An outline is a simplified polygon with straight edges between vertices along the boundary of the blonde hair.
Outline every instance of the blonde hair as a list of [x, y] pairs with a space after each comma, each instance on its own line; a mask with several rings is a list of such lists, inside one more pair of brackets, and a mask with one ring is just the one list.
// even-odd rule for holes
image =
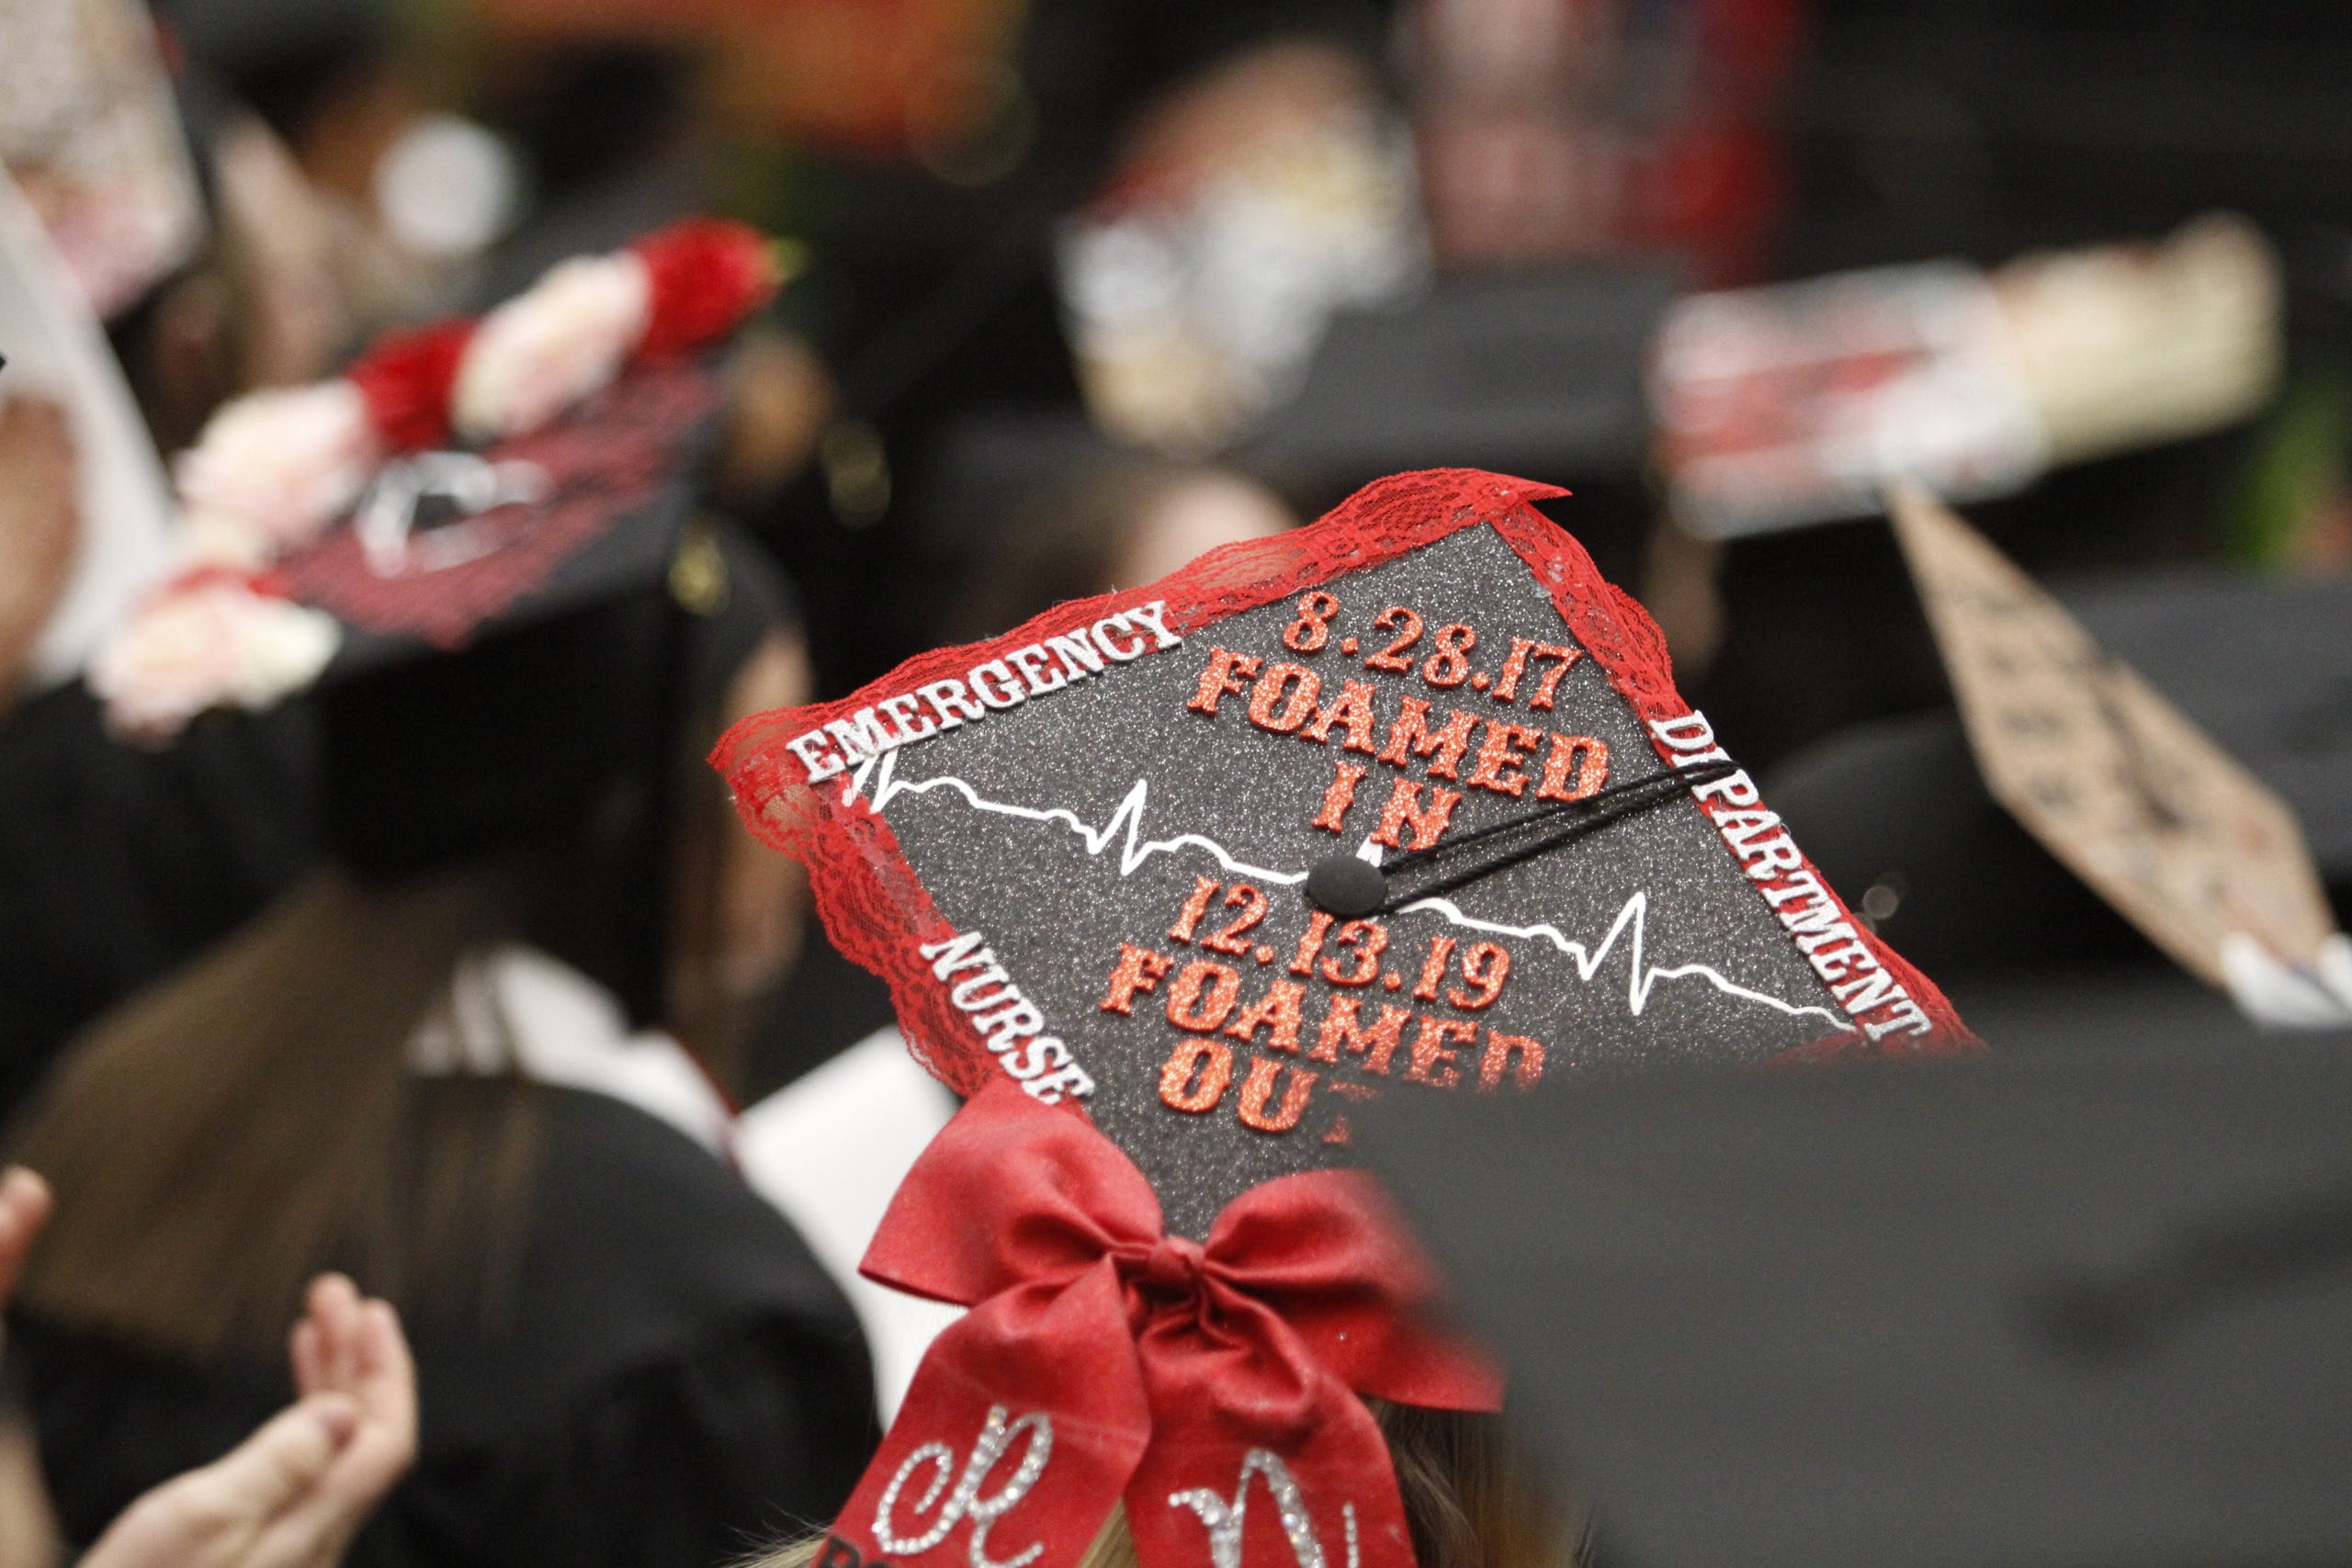
[[[1577, 1568], [1589, 1558], [1589, 1532], [1584, 1519], [1551, 1500], [1495, 1416], [1433, 1410], [1366, 1400], [1387, 1440], [1419, 1568]], [[1139, 1568], [1123, 1506], [1115, 1507], [1076, 1568]], [[746, 1562], [742, 1568], [811, 1568], [825, 1541], [820, 1535], [793, 1541]]]

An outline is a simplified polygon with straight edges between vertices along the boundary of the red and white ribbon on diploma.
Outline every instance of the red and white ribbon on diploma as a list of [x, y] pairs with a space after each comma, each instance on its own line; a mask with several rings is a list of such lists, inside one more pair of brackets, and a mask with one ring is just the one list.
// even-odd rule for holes
[[1122, 1497], [1143, 1568], [1414, 1568], [1413, 1551], [1385, 1440], [1359, 1394], [1442, 1409], [1495, 1409], [1500, 1381], [1485, 1360], [1421, 1320], [1439, 1286], [1432, 1269], [1396, 1228], [1374, 1183], [1358, 1172], [1317, 1171], [1280, 1178], [1245, 1192], [1223, 1211], [1204, 1245], [1166, 1234], [1152, 1188], [1120, 1149], [1069, 1108], [1046, 1108], [1001, 1079], [978, 1093], [922, 1156], [895, 1197], [862, 1269], [895, 1288], [973, 1308], [932, 1345], [892, 1427], [827, 1542], [818, 1568], [871, 1568], [879, 1559], [907, 1568], [1072, 1568]]

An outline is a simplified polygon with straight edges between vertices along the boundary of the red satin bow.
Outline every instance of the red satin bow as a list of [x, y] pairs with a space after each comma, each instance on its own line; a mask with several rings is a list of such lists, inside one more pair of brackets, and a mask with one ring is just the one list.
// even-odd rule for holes
[[1444, 1409], [1494, 1409], [1500, 1384], [1485, 1362], [1418, 1322], [1437, 1283], [1426, 1263], [1396, 1232], [1369, 1178], [1339, 1170], [1292, 1175], [1250, 1190], [1225, 1209], [1204, 1245], [1166, 1235], [1151, 1187], [1120, 1150], [1078, 1114], [1042, 1106], [1002, 1079], [976, 1096], [929, 1146], [902, 1184], [862, 1266], [871, 1279], [972, 1308], [929, 1349], [902, 1409], [830, 1539], [818, 1568], [860, 1568], [878, 1558], [925, 1568], [1071, 1568], [1122, 1495], [1144, 1568], [1413, 1568], [1413, 1552], [1385, 1441], [1357, 1393]]

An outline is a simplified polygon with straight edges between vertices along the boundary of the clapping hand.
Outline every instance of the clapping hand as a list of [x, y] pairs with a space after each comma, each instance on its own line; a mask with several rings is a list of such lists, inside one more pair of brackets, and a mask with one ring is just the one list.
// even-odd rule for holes
[[[351, 1280], [328, 1274], [312, 1282], [304, 1316], [291, 1332], [289, 1353], [300, 1400], [221, 1459], [156, 1487], [130, 1506], [82, 1560], [82, 1568], [332, 1568], [364, 1519], [413, 1461], [416, 1437], [415, 1373], [397, 1316], [387, 1302], [363, 1299]], [[38, 1176], [16, 1167], [0, 1175], [0, 1307], [5, 1305], [51, 1205], [49, 1190]]]
[[291, 1333], [291, 1359], [300, 1399], [223, 1459], [157, 1487], [128, 1509], [83, 1560], [83, 1568], [330, 1568], [359, 1526], [413, 1460], [416, 1425], [413, 1368], [396, 1315], [388, 1303], [362, 1299], [350, 1280], [329, 1274], [312, 1284], [306, 1315]]

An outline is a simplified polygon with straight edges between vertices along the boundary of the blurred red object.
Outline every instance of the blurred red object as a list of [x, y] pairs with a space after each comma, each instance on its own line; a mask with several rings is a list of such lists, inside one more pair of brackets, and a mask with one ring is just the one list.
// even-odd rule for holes
[[632, 248], [647, 269], [650, 286], [650, 319], [636, 353], [642, 361], [665, 358], [698, 350], [724, 336], [775, 293], [782, 274], [766, 236], [744, 225], [722, 220], [691, 218], [638, 241]]
[[1772, 111], [1803, 34], [1802, 0], [1689, 0], [1639, 8], [1617, 0], [1426, 0], [1414, 17], [1418, 136], [1430, 226], [1438, 260], [1447, 266], [1516, 265], [1638, 251], [1679, 253], [1711, 287], [1752, 277], [1785, 186]]
[[361, 389], [369, 419], [387, 447], [397, 452], [423, 451], [439, 446], [449, 439], [449, 407], [459, 366], [476, 326], [471, 320], [458, 320], [385, 335], [343, 374]]
[[1004, 59], [1025, 9], [1022, 0], [481, 0], [481, 14], [493, 28], [529, 38], [622, 39], [710, 43], [714, 100], [737, 125], [879, 156], [914, 156], [952, 141], [996, 109], [1006, 75]]

